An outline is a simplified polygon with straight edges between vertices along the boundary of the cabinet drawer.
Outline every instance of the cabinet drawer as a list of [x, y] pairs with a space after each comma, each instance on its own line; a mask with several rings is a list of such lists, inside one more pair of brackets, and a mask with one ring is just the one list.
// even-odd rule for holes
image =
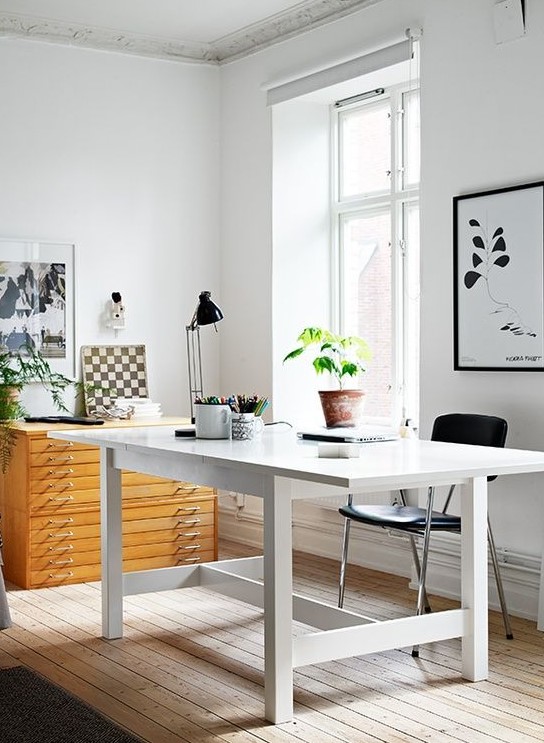
[[195, 554], [190, 554], [178, 556], [161, 556], [154, 558], [143, 558], [123, 560], [123, 571], [136, 571], [147, 570], [155, 568], [169, 567], [187, 564], [192, 564], [202, 562], [209, 562], [215, 560], [213, 549]]
[[[74, 565], [58, 566], [50, 569], [31, 571], [31, 588], [41, 587], [100, 580], [101, 574], [100, 564], [89, 564], [80, 566]], [[214, 550], [209, 550], [195, 554], [178, 556], [174, 555], [164, 555], [155, 557], [130, 559], [123, 560], [123, 571], [136, 571], [143, 570], [214, 561]]]
[[96, 449], [77, 449], [55, 449], [38, 452], [32, 455], [31, 471], [37, 467], [72, 467], [76, 465], [93, 463], [98, 467], [99, 460]]
[[[156, 544], [123, 546], [123, 560], [145, 558], [151, 558], [169, 556], [175, 561], [180, 560], [206, 552], [213, 551], [214, 547], [213, 537], [206, 539], [179, 541], [173, 540]], [[94, 550], [87, 551], [80, 548], [81, 542], [74, 542], [73, 549], [66, 549], [61, 552], [53, 552], [33, 557], [31, 563], [31, 571], [37, 571], [56, 570], [100, 563], [101, 557], [99, 548]]]
[[[200, 527], [182, 528], [176, 527], [169, 529], [127, 533], [123, 533], [123, 548], [134, 548], [139, 549], [144, 548], [155, 549], [159, 544], [164, 543], [179, 545], [214, 539], [214, 525]], [[72, 554], [75, 550], [83, 552], [100, 551], [100, 539], [98, 525], [94, 536], [80, 537], [77, 530], [67, 530], [59, 536], [49, 538], [45, 540], [34, 542], [32, 548], [32, 556]]]
[[80, 451], [87, 450], [95, 452], [95, 460], [99, 462], [99, 451], [98, 447], [83, 443], [76, 443], [68, 441], [56, 440], [44, 436], [31, 438], [29, 444], [29, 448], [31, 455], [45, 452]]
[[[54, 481], [64, 479], [76, 478], [81, 482], [87, 480], [94, 483], [94, 487], [99, 487], [100, 480], [99, 463], [82, 463], [71, 460], [66, 461], [57, 463], [53, 462], [45, 466], [33, 466], [30, 470], [30, 477], [31, 487], [33, 492], [39, 492], [40, 484], [46, 481]], [[89, 485], [82, 484], [83, 487], [89, 487]]]
[[30, 579], [30, 588], [36, 588], [91, 581], [98, 581], [101, 577], [101, 568], [99, 564], [81, 566], [80, 568], [67, 566], [65, 569], [58, 569], [39, 571], [32, 571]]

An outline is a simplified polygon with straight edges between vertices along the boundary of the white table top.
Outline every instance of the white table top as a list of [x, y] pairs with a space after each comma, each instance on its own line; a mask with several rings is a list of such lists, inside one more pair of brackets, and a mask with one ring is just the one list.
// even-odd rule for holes
[[69, 430], [49, 432], [51, 437], [154, 456], [178, 459], [240, 470], [255, 474], [272, 475], [333, 485], [354, 491], [371, 489], [382, 490], [400, 486], [410, 487], [450, 482], [461, 482], [473, 477], [544, 471], [544, 452], [451, 444], [413, 439], [401, 439], [397, 441], [360, 444], [360, 457], [349, 459], [318, 458], [318, 447], [316, 443], [298, 441], [294, 432], [267, 428], [260, 439], [254, 441], [208, 440], [175, 438], [174, 427], [140, 427], [128, 430], [111, 429], [106, 431], [97, 426], [86, 430]]

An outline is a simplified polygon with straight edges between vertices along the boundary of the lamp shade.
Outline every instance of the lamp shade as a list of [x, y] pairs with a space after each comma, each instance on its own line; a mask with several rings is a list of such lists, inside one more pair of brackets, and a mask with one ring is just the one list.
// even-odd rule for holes
[[224, 318], [221, 310], [211, 299], [211, 292], [207, 291], [202, 291], [199, 296], [199, 302], [196, 311], [196, 325], [202, 326], [214, 324]]

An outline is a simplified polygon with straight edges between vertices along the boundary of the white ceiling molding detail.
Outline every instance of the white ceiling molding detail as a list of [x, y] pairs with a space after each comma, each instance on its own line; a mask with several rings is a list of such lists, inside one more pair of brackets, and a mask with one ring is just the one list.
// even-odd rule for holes
[[306, 0], [297, 4], [294, 9], [282, 12], [209, 43], [187, 42], [178, 39], [154, 37], [86, 25], [51, 20], [32, 16], [0, 12], [0, 37], [14, 37], [37, 41], [83, 47], [115, 52], [166, 59], [176, 61], [219, 64], [243, 57], [273, 44], [367, 7], [379, 3], [383, 0]]
[[161, 39], [95, 27], [53, 21], [27, 16], [0, 14], [0, 36], [22, 38], [37, 41], [83, 47], [129, 54], [189, 62], [203, 62], [210, 61], [210, 45], [166, 39]]
[[273, 44], [287, 39], [300, 33], [325, 24], [369, 6], [382, 2], [382, 0], [308, 0], [296, 5], [296, 9], [277, 14], [259, 23], [254, 24], [217, 40], [211, 44], [215, 59], [219, 62], [227, 62], [250, 54]]

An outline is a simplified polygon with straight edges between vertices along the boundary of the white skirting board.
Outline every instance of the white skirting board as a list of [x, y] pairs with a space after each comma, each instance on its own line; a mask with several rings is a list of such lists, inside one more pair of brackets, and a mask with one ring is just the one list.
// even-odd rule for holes
[[[385, 572], [410, 578], [413, 574], [409, 544], [403, 536], [393, 535], [385, 530], [368, 528], [361, 525], [353, 525], [350, 536], [349, 562]], [[321, 508], [314, 504], [300, 502], [295, 505], [293, 519], [293, 544], [295, 549], [333, 559], [340, 560], [343, 520], [335, 511]], [[501, 571], [508, 607], [511, 614], [533, 620], [537, 618], [540, 577], [540, 558], [533, 555], [503, 554], [497, 544]], [[432, 538], [427, 583], [429, 593], [455, 598], [459, 598], [460, 540], [453, 535], [437, 535]], [[220, 498], [219, 533], [222, 538], [257, 547], [262, 546], [262, 521], [257, 502], [252, 498], [243, 498], [244, 506], [236, 506], [236, 499], [223, 494]], [[491, 608], [500, 610], [491, 563], [489, 569], [489, 603]]]

